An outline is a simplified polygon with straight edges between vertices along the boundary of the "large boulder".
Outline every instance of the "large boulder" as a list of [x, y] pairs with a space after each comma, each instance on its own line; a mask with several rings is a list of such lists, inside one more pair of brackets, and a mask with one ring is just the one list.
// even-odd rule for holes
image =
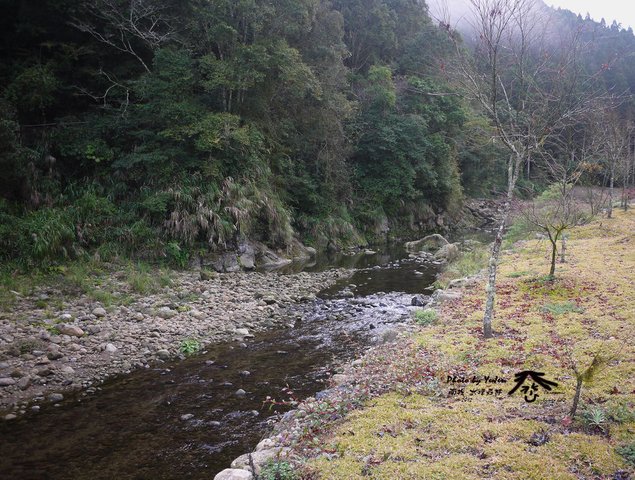
[[287, 254], [292, 258], [298, 260], [308, 260], [312, 258], [316, 255], [316, 251], [314, 248], [306, 246], [297, 239], [293, 238], [290, 243], [287, 249]]
[[435, 260], [440, 260], [446, 262], [451, 262], [458, 258], [459, 254], [460, 254], [459, 249], [457, 244], [446, 244], [439, 249], [434, 255]]
[[231, 468], [229, 469], [225, 469], [217, 474], [214, 478], [214, 480], [252, 480], [253, 476], [251, 472], [247, 471], [248, 470]]
[[408, 252], [435, 252], [445, 246], [449, 244], [449, 241], [439, 234], [433, 234], [425, 237], [419, 240], [408, 242], [406, 242], [405, 247]]
[[249, 242], [241, 242], [238, 247], [238, 262], [241, 267], [246, 270], [253, 270], [255, 267], [255, 262], [256, 252], [254, 246]]
[[255, 248], [256, 254], [256, 266], [268, 269], [275, 269], [287, 265], [292, 262], [290, 259], [284, 258], [278, 255], [273, 251], [263, 244], [257, 242], [253, 242]]
[[251, 471], [253, 465], [255, 475], [260, 474], [261, 470], [269, 461], [287, 458], [289, 454], [289, 450], [285, 448], [272, 448], [270, 449], [265, 449], [242, 455], [234, 460], [231, 464], [231, 468], [250, 470]]
[[213, 256], [211, 264], [214, 270], [221, 273], [226, 272], [236, 272], [240, 270], [240, 266], [238, 260], [238, 256], [233, 252], [225, 252]]

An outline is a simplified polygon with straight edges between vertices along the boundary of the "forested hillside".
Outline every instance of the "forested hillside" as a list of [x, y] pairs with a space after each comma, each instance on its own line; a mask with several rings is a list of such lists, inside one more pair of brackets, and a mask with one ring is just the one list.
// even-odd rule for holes
[[[25, 265], [42, 264], [96, 250], [102, 259], [122, 254], [151, 258], [164, 257], [181, 263], [192, 249], [232, 248], [242, 238], [252, 238], [282, 248], [295, 237], [318, 248], [338, 248], [436, 228], [441, 216], [458, 212], [465, 195], [483, 195], [505, 183], [502, 148], [492, 142], [488, 121], [454, 89], [445, 69], [455, 50], [446, 30], [432, 21], [422, 0], [199, 0], [155, 2], [151, 0], [43, 1], [1, 0], [0, 86], [0, 258]], [[582, 29], [595, 48], [587, 50], [583, 66], [590, 74], [601, 70], [607, 90], [631, 92], [635, 85], [635, 64], [628, 60], [635, 51], [633, 32], [598, 24], [566, 12], [557, 12], [564, 29]]]

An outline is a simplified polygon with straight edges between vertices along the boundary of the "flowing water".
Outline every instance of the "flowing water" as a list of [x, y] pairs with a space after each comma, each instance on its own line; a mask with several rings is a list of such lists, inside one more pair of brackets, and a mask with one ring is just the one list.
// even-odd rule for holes
[[[78, 394], [65, 400], [60, 406], [42, 405], [40, 411], [0, 425], [0, 479], [211, 479], [237, 456], [252, 450], [256, 444], [271, 428], [270, 422], [285, 411], [285, 407], [270, 408], [262, 402], [268, 396], [279, 399], [286, 398], [282, 388], [290, 387], [297, 397], [304, 398], [324, 389], [334, 363], [353, 358], [369, 345], [380, 341], [394, 323], [409, 319], [412, 294], [428, 294], [439, 266], [408, 258], [403, 248], [372, 254], [363, 254], [335, 259], [320, 259], [317, 264], [300, 267], [309, 270], [333, 265], [357, 268], [353, 276], [322, 292], [314, 302], [294, 306], [288, 313], [289, 328], [260, 334], [242, 344], [238, 341], [211, 347], [200, 355], [111, 379], [94, 395]], [[236, 395], [238, 388], [245, 391], [245, 395]]]

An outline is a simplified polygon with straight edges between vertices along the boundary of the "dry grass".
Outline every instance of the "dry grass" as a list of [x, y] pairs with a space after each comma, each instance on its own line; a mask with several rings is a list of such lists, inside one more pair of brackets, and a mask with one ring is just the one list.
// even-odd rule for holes
[[[519, 242], [512, 253], [504, 256], [500, 269], [494, 338], [486, 341], [480, 333], [485, 287], [479, 286], [466, 290], [463, 299], [444, 306], [438, 322], [417, 334], [409, 346], [397, 345], [400, 352], [409, 349], [410, 355], [394, 355], [392, 362], [403, 362], [405, 357], [430, 362], [439, 385], [435, 396], [420, 388], [415, 378], [406, 389], [407, 379], [349, 415], [320, 439], [326, 453], [308, 461], [306, 478], [343, 479], [366, 478], [391, 479], [626, 479], [635, 472], [615, 450], [635, 442], [635, 212], [616, 212], [616, 219], [598, 221], [572, 230], [568, 247], [568, 262], [558, 266], [555, 282], [542, 279], [548, 268], [547, 246], [536, 241]], [[583, 371], [599, 352], [610, 362], [583, 390], [581, 411], [590, 406], [605, 411], [607, 420], [600, 427], [584, 421], [584, 415], [568, 418], [575, 386], [574, 366]], [[508, 379], [499, 395], [471, 395], [470, 391], [483, 386], [465, 385], [465, 395], [450, 395], [450, 389], [458, 386], [447, 382], [447, 375], [458, 371], [471, 376], [497, 375]], [[536, 402], [526, 403], [520, 391], [509, 397], [514, 374], [522, 370], [540, 371], [560, 385], [550, 392], [540, 389]], [[373, 365], [389, 370], [385, 360], [391, 355], [383, 351], [381, 359], [366, 358], [364, 362], [371, 376]]]

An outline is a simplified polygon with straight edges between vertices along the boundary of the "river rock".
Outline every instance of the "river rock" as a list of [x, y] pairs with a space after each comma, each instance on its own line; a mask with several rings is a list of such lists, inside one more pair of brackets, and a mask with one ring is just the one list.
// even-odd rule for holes
[[172, 318], [177, 315], [178, 312], [177, 312], [166, 306], [159, 308], [156, 313], [157, 316], [163, 319], [168, 319]]
[[27, 376], [26, 376], [17, 381], [17, 385], [19, 389], [23, 391], [27, 389], [30, 386], [31, 382], [31, 378]]
[[447, 262], [451, 262], [458, 258], [460, 252], [457, 244], [448, 244], [441, 247], [434, 255], [434, 259], [443, 261]]
[[427, 305], [430, 301], [430, 297], [422, 295], [416, 295], [412, 297], [411, 304], [413, 306], [423, 306]]
[[449, 244], [449, 241], [442, 236], [438, 234], [433, 234], [425, 237], [419, 240], [408, 242], [405, 243], [405, 247], [408, 252], [418, 252], [422, 251], [429, 252], [435, 252], [444, 246]]
[[57, 328], [61, 334], [66, 335], [77, 337], [81, 337], [84, 335], [84, 331], [79, 327], [74, 325], [62, 324], [57, 326]]
[[237, 254], [233, 252], [225, 252], [220, 254], [215, 254], [212, 258], [211, 265], [213, 269], [217, 272], [221, 273], [228, 272], [236, 272], [240, 271], [240, 266]]
[[242, 455], [234, 460], [231, 464], [231, 468], [239, 468], [251, 470], [251, 464], [253, 461], [254, 471], [255, 475], [259, 475], [263, 466], [271, 459], [277, 459], [286, 458], [288, 455], [289, 449], [285, 448], [274, 448], [270, 449], [266, 449]]
[[274, 448], [276, 446], [276, 442], [273, 439], [269, 438], [265, 438], [258, 443], [255, 449], [255, 451], [260, 451]]
[[214, 477], [214, 480], [252, 480], [253, 476], [251, 472], [243, 469], [229, 468], [231, 469], [225, 469], [219, 473]]
[[171, 357], [170, 353], [168, 350], [164, 349], [161, 349], [156, 352], [157, 359], [158, 358], [165, 361], [165, 360], [169, 360]]
[[7, 378], [0, 378], [0, 387], [5, 387], [15, 385], [16, 381], [12, 378]]
[[235, 393], [236, 396], [242, 397], [246, 395], [246, 391], [242, 389], [238, 389]]
[[59, 393], [53, 393], [48, 396], [48, 400], [53, 403], [61, 402], [64, 398], [63, 394]]
[[253, 337], [253, 336], [249, 331], [247, 328], [237, 328], [236, 330], [235, 328], [235, 333], [244, 337]]
[[186, 414], [184, 414], [180, 416], [180, 418], [182, 421], [186, 421], [190, 420], [194, 418], [194, 415], [190, 413]]
[[238, 249], [239, 256], [238, 257], [238, 262], [241, 267], [246, 270], [253, 270], [255, 267], [255, 257], [256, 253], [254, 248], [252, 244], [248, 242], [243, 242], [239, 244]]
[[99, 318], [104, 317], [108, 314], [107, 313], [105, 309], [101, 307], [96, 307], [98, 308], [93, 309], [92, 314]]
[[111, 343], [109, 343], [105, 345], [104, 350], [109, 353], [114, 353], [118, 350], [116, 346]]

